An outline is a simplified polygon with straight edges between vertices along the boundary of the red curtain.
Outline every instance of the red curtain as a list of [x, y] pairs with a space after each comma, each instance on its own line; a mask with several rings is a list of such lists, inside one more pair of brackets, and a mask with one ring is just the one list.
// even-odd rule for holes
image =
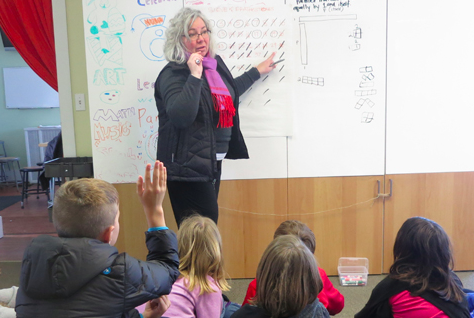
[[16, 49], [33, 71], [54, 89], [58, 90], [56, 65], [53, 22], [52, 5], [52, 0], [0, 0], [0, 26], [3, 30]]

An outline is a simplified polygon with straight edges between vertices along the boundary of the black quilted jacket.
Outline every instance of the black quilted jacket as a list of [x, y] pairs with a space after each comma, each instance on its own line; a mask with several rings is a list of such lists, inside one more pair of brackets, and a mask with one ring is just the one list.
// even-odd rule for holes
[[[213, 117], [214, 108], [210, 91], [207, 85], [203, 85], [204, 78], [198, 79], [191, 75], [187, 64], [178, 64], [170, 61], [160, 73], [155, 84], [155, 98], [159, 116], [159, 131], [157, 153], [157, 159], [163, 162], [167, 168], [168, 180], [175, 181], [207, 182], [213, 180], [216, 170], [216, 148]], [[220, 57], [216, 56], [218, 72], [232, 87], [235, 92], [234, 103], [236, 114], [233, 121], [232, 134], [226, 159], [241, 159], [248, 158], [248, 152], [240, 129], [238, 112], [239, 96], [247, 90], [260, 76], [258, 70], [254, 68], [234, 79], [226, 66]]]
[[139, 317], [135, 307], [169, 292], [179, 273], [179, 262], [176, 235], [170, 230], [146, 232], [146, 241], [149, 252], [146, 262], [134, 258], [125, 253], [119, 254], [116, 248], [97, 240], [84, 238], [62, 238], [43, 235], [34, 239], [25, 251], [21, 269], [20, 284], [16, 301], [16, 308], [17, 317], [108, 317], [112, 318], [129, 317]]
[[[388, 276], [375, 286], [367, 303], [363, 309], [353, 317], [358, 318], [393, 318], [392, 310], [389, 301], [390, 297], [394, 296], [406, 290], [411, 291], [415, 288], [411, 286], [408, 283], [393, 279]], [[450, 318], [470, 318], [468, 307], [467, 298], [463, 299], [462, 303], [454, 303], [450, 301], [446, 301], [441, 298], [439, 294], [434, 291], [426, 291], [419, 295], [422, 298], [435, 306]], [[462, 285], [461, 281], [456, 277], [461, 287]]]

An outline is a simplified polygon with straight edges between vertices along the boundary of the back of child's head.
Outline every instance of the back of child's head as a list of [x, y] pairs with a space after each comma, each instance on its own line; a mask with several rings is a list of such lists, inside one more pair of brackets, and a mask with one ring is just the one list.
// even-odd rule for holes
[[289, 220], [282, 222], [276, 230], [274, 234], [274, 238], [283, 235], [294, 235], [300, 238], [301, 241], [307, 246], [310, 251], [314, 254], [316, 247], [316, 242], [315, 235], [307, 225], [299, 221], [295, 220]]
[[463, 294], [452, 271], [453, 263], [452, 249], [449, 237], [442, 227], [434, 221], [421, 217], [413, 217], [406, 220], [398, 232], [393, 249], [394, 261], [390, 269], [390, 277], [406, 282], [415, 287], [413, 294], [418, 295], [427, 290], [436, 290], [445, 300], [461, 301]]
[[273, 317], [287, 317], [296, 315], [302, 311], [306, 306], [314, 302], [322, 289], [322, 284], [315, 258], [311, 252], [297, 236], [293, 235], [283, 235], [277, 237], [269, 244], [262, 257], [258, 266], [257, 273], [257, 285], [256, 298], [254, 302], [257, 306], [264, 308]]
[[117, 190], [109, 183], [105, 181], [97, 179], [88, 179], [84, 178], [67, 182], [60, 187], [56, 193], [54, 201], [53, 212], [53, 222], [57, 232], [60, 237], [84, 237], [97, 239], [105, 229], [114, 224], [118, 209], [119, 199]]
[[185, 219], [181, 224], [178, 233], [178, 250], [180, 261], [179, 269], [182, 276], [188, 280], [188, 289], [192, 291], [196, 285], [200, 287], [200, 294], [216, 292], [208, 282], [207, 275], [212, 277], [221, 290], [229, 290], [229, 286], [225, 278], [224, 262], [222, 254], [222, 242], [220, 234], [216, 224], [209, 218], [198, 215], [194, 215]]

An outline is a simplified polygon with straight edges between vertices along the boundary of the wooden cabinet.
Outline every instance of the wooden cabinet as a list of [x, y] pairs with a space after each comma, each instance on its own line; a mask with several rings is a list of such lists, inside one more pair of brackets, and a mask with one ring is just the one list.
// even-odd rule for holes
[[[263, 252], [272, 239], [275, 230], [283, 220], [296, 219], [307, 224], [316, 235], [316, 258], [320, 266], [325, 269], [328, 275], [337, 275], [337, 264], [339, 257], [367, 257], [369, 261], [369, 273], [374, 274], [387, 273], [393, 260], [392, 250], [396, 234], [404, 221], [411, 216], [422, 216], [432, 219], [441, 225], [452, 239], [456, 270], [474, 270], [474, 255], [470, 248], [474, 238], [473, 226], [474, 222], [474, 172], [452, 173], [392, 175], [382, 176], [270, 179], [222, 181], [219, 200], [220, 210], [218, 225], [222, 236], [227, 273], [233, 278], [254, 278], [257, 266]], [[145, 259], [147, 252], [145, 244], [146, 219], [135, 192], [135, 184], [116, 184], [121, 199], [120, 206], [121, 214], [120, 218], [121, 228], [117, 246], [120, 251], [126, 251], [133, 256]], [[166, 197], [164, 207], [167, 224], [172, 230], [178, 231], [169, 201]], [[376, 198], [378, 192], [377, 181], [381, 183], [381, 193], [389, 193], [389, 179], [393, 182], [393, 197]]]
[[385, 201], [385, 206], [383, 264], [383, 272], [388, 272], [393, 260], [393, 246], [398, 230], [407, 218], [415, 216], [422, 216], [433, 220], [441, 225], [451, 238], [453, 246], [455, 261], [455, 270], [474, 270], [474, 254], [471, 247], [474, 240], [474, 233], [473, 229], [474, 221], [474, 172], [460, 172], [455, 173], [410, 174], [398, 175], [386, 175], [386, 187], [391, 178], [393, 182], [393, 196]]
[[328, 275], [337, 275], [337, 266], [339, 257], [365, 257], [369, 259], [369, 270], [371, 274], [380, 274], [382, 270], [383, 214], [383, 198], [377, 198], [377, 181], [383, 182], [383, 176], [370, 176], [366, 177], [342, 177], [320, 178], [297, 178], [289, 179], [288, 196], [288, 219], [297, 219], [307, 224], [314, 231], [316, 238], [316, 257], [319, 265], [326, 270]]
[[273, 238], [273, 233], [280, 223], [287, 219], [288, 207], [288, 179], [261, 179], [257, 180], [242, 180], [222, 181], [219, 196], [219, 219], [218, 223], [223, 241], [226, 269], [232, 278], [255, 277], [257, 267], [264, 250]]

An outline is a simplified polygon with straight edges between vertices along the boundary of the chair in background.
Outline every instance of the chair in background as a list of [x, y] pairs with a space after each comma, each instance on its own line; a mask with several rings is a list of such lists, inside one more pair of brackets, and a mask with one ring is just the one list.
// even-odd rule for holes
[[[6, 174], [5, 166], [7, 166], [9, 171], [13, 171], [14, 178], [14, 182], [17, 189], [17, 191], [19, 191], [18, 184], [18, 180], [16, 176], [15, 165], [14, 163], [16, 162], [18, 169], [19, 172], [20, 170], [20, 162], [19, 164], [20, 158], [18, 157], [8, 157], [7, 153], [6, 152], [5, 145], [4, 141], [0, 141], [0, 151], [4, 151], [3, 152], [0, 156], [0, 182], [7, 183], [8, 183], [8, 177]], [[10, 168], [10, 164], [11, 162], [12, 166]]]
[[[44, 166], [44, 164], [54, 159], [63, 157], [62, 135], [60, 131], [59, 134], [51, 140], [47, 144], [44, 156], [44, 162], [37, 163], [38, 166]], [[47, 190], [49, 187], [49, 193], [48, 208], [52, 208], [53, 204], [55, 185], [61, 185], [61, 178], [54, 179], [56, 178], [47, 178], [45, 175], [45, 171], [43, 170], [40, 175], [39, 180], [43, 190]]]
[[[38, 200], [39, 198], [39, 194], [46, 194], [48, 201], [50, 200], [49, 189], [40, 189], [40, 174], [44, 171], [44, 167], [40, 166], [36, 166], [32, 167], [25, 167], [19, 170], [22, 178], [22, 189], [21, 208], [24, 209], [24, 200], [27, 199], [29, 194], [36, 194]], [[36, 188], [29, 189], [29, 173], [34, 173], [37, 172], [37, 181]]]

